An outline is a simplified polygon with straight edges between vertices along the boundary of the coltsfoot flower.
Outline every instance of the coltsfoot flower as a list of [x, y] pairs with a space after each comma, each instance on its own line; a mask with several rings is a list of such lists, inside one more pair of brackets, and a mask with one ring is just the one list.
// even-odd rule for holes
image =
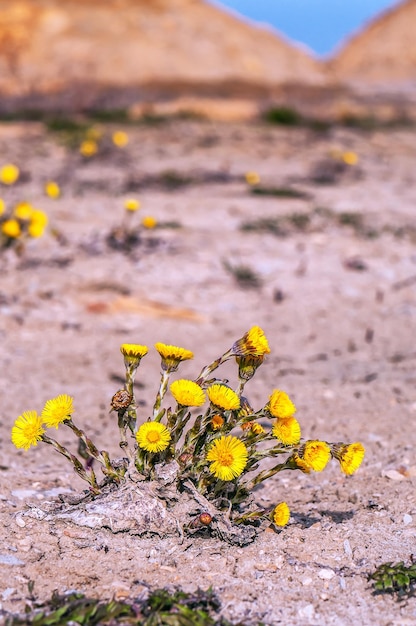
[[24, 201], [20, 202], [15, 206], [13, 214], [15, 218], [25, 221], [30, 219], [34, 210], [33, 206], [28, 202]]
[[247, 356], [237, 356], [236, 360], [239, 367], [239, 371], [238, 374], [241, 379], [247, 381], [251, 379], [254, 375], [258, 367], [262, 364], [264, 359], [264, 355], [257, 356], [249, 355]]
[[19, 223], [16, 219], [10, 218], [12, 219], [5, 220], [1, 226], [1, 230], [3, 234], [12, 239], [15, 239], [19, 237], [21, 233], [21, 228]]
[[128, 408], [132, 402], [133, 398], [132, 394], [131, 394], [125, 389], [121, 389], [116, 392], [113, 396], [111, 402], [111, 408], [116, 411], [122, 411]]
[[42, 425], [42, 418], [38, 415], [36, 411], [26, 411], [17, 418], [11, 432], [11, 439], [13, 443], [17, 448], [21, 448], [27, 450], [32, 446], [36, 446], [38, 442], [42, 439], [42, 436], [45, 432]]
[[242, 338], [238, 340], [233, 344], [232, 351], [235, 356], [256, 356], [258, 357], [270, 352], [270, 350], [267, 339], [262, 329], [258, 326], [253, 326], [250, 330], [245, 333]]
[[129, 344], [125, 343], [120, 346], [120, 350], [124, 357], [125, 367], [133, 372], [139, 365], [141, 360], [148, 352], [147, 346], [136, 344]]
[[317, 440], [309, 440], [304, 444], [299, 452], [299, 457], [303, 459], [311, 469], [317, 472], [321, 471], [326, 467], [331, 455], [331, 451], [329, 445], [325, 442]]
[[191, 407], [198, 407], [204, 404], [206, 398], [203, 390], [198, 384], [190, 380], [185, 379], [181, 379], [173, 382], [170, 386], [170, 390], [173, 396], [179, 405]]
[[280, 418], [287, 418], [293, 416], [296, 411], [296, 408], [294, 404], [290, 399], [287, 393], [278, 389], [274, 389], [272, 393], [266, 406], [266, 408], [270, 413], [273, 417]]
[[301, 430], [299, 422], [292, 416], [284, 419], [283, 418], [277, 419], [272, 429], [273, 436], [280, 440], [284, 445], [295, 445], [300, 442], [301, 436]]
[[128, 144], [129, 140], [127, 133], [123, 131], [115, 131], [112, 135], [112, 141], [114, 145], [120, 148], [124, 147]]
[[216, 383], [212, 385], [207, 388], [207, 394], [210, 401], [215, 406], [224, 410], [237, 410], [240, 406], [240, 399], [236, 393], [232, 389], [227, 386], [223, 384]]
[[157, 219], [152, 216], [144, 216], [142, 220], [142, 226], [147, 229], [154, 229], [157, 225]]
[[219, 414], [216, 414], [212, 417], [211, 422], [211, 426], [213, 429], [214, 430], [220, 430], [224, 423], [224, 421], [223, 417]]
[[191, 351], [183, 348], [171, 345], [167, 345], [162, 343], [156, 343], [155, 346], [161, 357], [162, 361], [162, 370], [173, 372], [178, 368], [179, 363], [185, 360], [192, 359], [194, 355]]
[[290, 517], [290, 511], [289, 507], [286, 502], [282, 502], [276, 506], [272, 513], [272, 519], [275, 525], [280, 527], [284, 527], [288, 524]]
[[0, 172], [0, 182], [6, 185], [12, 185], [18, 180], [20, 173], [19, 169], [15, 164], [8, 163], [1, 167]]
[[245, 179], [247, 183], [248, 184], [253, 186], [259, 184], [261, 179], [258, 173], [254, 171], [247, 171], [245, 175]]
[[209, 449], [206, 457], [207, 461], [212, 461], [209, 469], [211, 473], [221, 480], [228, 481], [238, 477], [243, 471], [247, 463], [248, 456], [248, 452], [244, 443], [236, 437], [231, 435], [227, 436], [223, 436], [213, 442]]
[[241, 426], [242, 430], [246, 432], [249, 431], [254, 434], [256, 435], [265, 433], [265, 429], [257, 422], [251, 421], [250, 421], [243, 423]]
[[42, 411], [41, 416], [43, 423], [49, 428], [53, 427], [58, 428], [59, 424], [70, 418], [73, 412], [73, 399], [70, 395], [62, 394], [54, 398], [47, 401]]
[[164, 425], [159, 422], [153, 421], [149, 421], [141, 425], [136, 434], [136, 439], [139, 446], [145, 450], [153, 453], [160, 452], [166, 449], [170, 443], [171, 437], [169, 430]]
[[54, 181], [47, 181], [45, 184], [44, 189], [45, 193], [49, 198], [53, 199], [57, 199], [60, 197], [61, 193], [59, 185]]
[[81, 144], [79, 150], [82, 156], [88, 158], [95, 155], [97, 153], [98, 149], [98, 145], [96, 141], [92, 139], [85, 139]]
[[346, 474], [349, 475], [353, 474], [360, 466], [364, 458], [365, 452], [364, 446], [359, 442], [355, 442], [350, 444], [334, 445], [332, 447], [332, 455], [339, 460], [342, 471]]
[[140, 206], [140, 202], [137, 199], [133, 198], [129, 198], [125, 200], [124, 204], [124, 208], [129, 212], [135, 212], [139, 210], [141, 205]]

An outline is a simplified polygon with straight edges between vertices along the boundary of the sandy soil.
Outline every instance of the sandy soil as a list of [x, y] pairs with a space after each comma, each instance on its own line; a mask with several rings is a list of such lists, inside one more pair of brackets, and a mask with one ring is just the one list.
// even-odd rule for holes
[[[180, 585], [187, 590], [213, 585], [222, 601], [225, 616], [248, 625], [262, 620], [265, 624], [416, 624], [415, 599], [399, 604], [390, 596], [373, 596], [366, 575], [384, 561], [408, 560], [415, 551], [415, 394], [416, 260], [414, 229], [416, 143], [411, 131], [361, 133], [339, 129], [323, 135], [307, 130], [178, 121], [158, 126], [129, 128], [130, 145], [122, 151], [110, 145], [88, 163], [37, 124], [0, 126], [0, 150], [3, 160], [16, 162], [23, 170], [22, 182], [1, 192], [9, 203], [26, 198], [49, 212], [51, 227], [62, 234], [30, 242], [22, 258], [9, 251], [1, 254], [0, 305], [1, 366], [0, 447], [0, 602], [4, 610], [23, 610], [29, 580], [35, 580], [35, 593], [44, 600], [54, 590], [77, 589], [102, 598], [139, 596], [150, 586]], [[123, 341], [151, 345], [158, 341], [180, 345], [195, 351], [195, 361], [184, 363], [179, 376], [194, 378], [205, 364], [217, 357], [255, 323], [264, 329], [273, 352], [246, 389], [253, 406], [262, 407], [273, 387], [282, 388], [294, 398], [305, 437], [364, 442], [367, 450], [366, 461], [354, 477], [343, 477], [334, 461], [322, 474], [305, 475], [295, 472], [275, 476], [255, 495], [263, 505], [286, 500], [292, 509], [291, 524], [280, 533], [265, 531], [247, 548], [234, 548], [215, 539], [140, 538], [21, 517], [28, 503], [38, 504], [64, 493], [78, 493], [85, 487], [62, 458], [41, 445], [25, 453], [15, 450], [9, 439], [14, 418], [27, 409], [41, 410], [46, 400], [62, 392], [75, 396], [77, 422], [87, 429], [99, 446], [117, 454], [117, 429], [108, 405], [124, 371], [119, 346]], [[123, 221], [123, 200], [132, 194], [142, 201], [141, 215], [153, 215], [162, 223], [177, 221], [182, 227], [146, 231], [142, 244], [129, 254], [109, 249], [104, 242], [109, 230]], [[360, 162], [336, 174], [333, 185], [316, 185], [310, 176], [333, 148], [357, 152]], [[151, 350], [138, 371], [144, 418], [151, 407], [159, 378], [159, 356]], [[247, 170], [257, 170], [265, 186], [293, 186], [307, 194], [304, 199], [252, 195], [243, 177]], [[288, 215], [286, 236], [240, 229], [244, 221]], [[244, 288], [224, 266], [249, 266], [262, 281], [258, 288]], [[56, 202], [43, 196], [42, 185], [48, 178], [60, 181], [64, 196]], [[188, 185], [166, 188], [173, 171], [191, 180]], [[362, 214], [366, 227], [348, 224], [350, 212]], [[312, 218], [303, 230], [293, 225], [299, 212]], [[61, 441], [70, 445], [72, 438], [63, 431]]]

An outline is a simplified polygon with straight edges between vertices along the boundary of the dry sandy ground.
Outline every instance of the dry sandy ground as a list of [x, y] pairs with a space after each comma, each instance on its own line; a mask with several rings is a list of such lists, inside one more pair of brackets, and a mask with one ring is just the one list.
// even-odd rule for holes
[[[412, 131], [362, 132], [338, 129], [324, 135], [305, 129], [215, 125], [206, 122], [177, 121], [154, 127], [129, 128], [130, 143], [123, 152], [108, 144], [102, 154], [86, 162], [37, 125], [3, 125], [0, 129], [1, 160], [18, 162], [24, 174], [22, 183], [1, 192], [8, 203], [26, 198], [49, 212], [51, 227], [62, 232], [61, 240], [48, 235], [30, 243], [22, 259], [2, 252], [0, 292], [1, 379], [0, 432], [1, 459], [0, 476], [0, 601], [4, 610], [23, 610], [29, 580], [34, 580], [37, 597], [45, 600], [53, 590], [77, 589], [104, 598], [141, 595], [150, 586], [180, 585], [187, 590], [213, 585], [222, 600], [224, 615], [248, 625], [262, 620], [265, 624], [416, 624], [416, 601], [397, 603], [391, 596], [373, 596], [365, 575], [383, 561], [409, 560], [415, 549], [416, 508], [415, 485], [415, 393], [416, 255], [414, 232], [416, 141]], [[263, 327], [273, 351], [246, 390], [255, 408], [264, 405], [272, 388], [281, 387], [294, 398], [305, 437], [364, 442], [367, 450], [366, 461], [354, 477], [344, 477], [334, 462], [321, 474], [305, 475], [295, 472], [275, 476], [256, 496], [266, 507], [285, 498], [292, 510], [291, 524], [280, 533], [265, 532], [246, 548], [236, 548], [214, 539], [139, 538], [20, 517], [28, 503], [39, 504], [61, 493], [78, 493], [85, 487], [63, 459], [42, 445], [25, 453], [15, 450], [9, 439], [14, 418], [27, 409], [41, 410], [45, 400], [63, 392], [75, 396], [77, 422], [85, 427], [98, 443], [117, 455], [117, 430], [108, 405], [124, 371], [119, 346], [123, 341], [151, 345], [160, 340], [194, 350], [195, 360], [182, 365], [180, 377], [193, 377], [255, 323]], [[152, 214], [161, 222], [179, 222], [182, 228], [146, 231], [142, 245], [129, 255], [105, 247], [105, 235], [123, 219], [123, 200], [131, 195], [141, 198], [141, 214]], [[331, 185], [314, 185], [309, 175], [333, 148], [356, 151], [360, 159]], [[242, 232], [240, 226], [246, 220], [306, 213], [314, 217], [305, 231], [290, 227], [284, 238], [269, 232]], [[152, 404], [159, 377], [159, 356], [152, 349], [138, 370], [144, 418]], [[266, 186], [292, 185], [310, 194], [305, 200], [251, 195], [243, 173], [255, 169]], [[260, 288], [242, 288], [223, 264], [250, 266], [262, 280]], [[335, 217], [347, 212], [359, 212], [378, 236], [370, 238]], [[190, 184], [169, 190], [156, 180], [169, 169], [193, 179]], [[43, 196], [42, 185], [49, 178], [62, 183], [63, 197], [56, 202]], [[72, 438], [62, 431], [60, 440], [70, 445]]]

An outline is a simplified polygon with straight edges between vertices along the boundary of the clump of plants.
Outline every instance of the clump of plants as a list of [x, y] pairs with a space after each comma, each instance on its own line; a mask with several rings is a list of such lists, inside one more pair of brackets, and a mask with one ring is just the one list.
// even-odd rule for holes
[[368, 574], [368, 580], [373, 581], [374, 591], [375, 594], [385, 593], [396, 594], [398, 598], [405, 596], [409, 596], [414, 595], [416, 588], [416, 562], [412, 559], [411, 565], [407, 565], [402, 561], [397, 563], [389, 562], [384, 563], [377, 567], [374, 572]]
[[[257, 486], [281, 471], [296, 470], [305, 473], [323, 470], [331, 458], [337, 459], [344, 474], [353, 474], [363, 461], [364, 449], [361, 443], [331, 443], [315, 439], [302, 439], [300, 423], [295, 417], [296, 407], [286, 392], [275, 388], [260, 408], [254, 408], [246, 395], [245, 386], [256, 373], [270, 350], [267, 339], [261, 328], [254, 326], [217, 359], [203, 368], [195, 379], [172, 378], [182, 363], [194, 357], [191, 350], [158, 342], [155, 346], [161, 358], [161, 377], [151, 413], [144, 415], [135, 394], [134, 382], [138, 369], [149, 350], [145, 345], [123, 344], [121, 348], [125, 367], [125, 384], [112, 396], [111, 407], [117, 420], [122, 459], [111, 459], [107, 450], [100, 450], [74, 420], [74, 399], [65, 393], [47, 401], [41, 413], [27, 411], [18, 417], [12, 429], [12, 440], [17, 448], [27, 449], [41, 442], [49, 445], [69, 460], [75, 471], [89, 486], [89, 494], [74, 505], [47, 513], [90, 527], [105, 526], [116, 532], [123, 530], [138, 534], [154, 532], [164, 535], [201, 532], [210, 533], [241, 545], [253, 540], [256, 533], [253, 526], [265, 521], [277, 528], [287, 524], [290, 517], [289, 505], [283, 501], [266, 510], [255, 506], [252, 494]], [[72, 453], [45, 430], [61, 427], [70, 428], [78, 442], [78, 455]], [[228, 360], [236, 361], [238, 382], [232, 387], [227, 379], [216, 377], [218, 368]]]
[[42, 210], [34, 208], [29, 202], [19, 202], [12, 209], [7, 209], [4, 201], [0, 198], [0, 249], [14, 248], [19, 253], [23, 251], [25, 243], [28, 239], [38, 238], [43, 235], [48, 223], [48, 215]]
[[143, 232], [155, 229], [158, 225], [155, 217], [148, 215], [142, 217], [141, 222], [137, 218], [137, 214], [141, 207], [140, 201], [133, 197], [126, 199], [124, 203], [124, 216], [121, 222], [116, 226], [110, 230], [106, 237], [106, 242], [109, 247], [116, 250], [121, 251], [127, 254], [131, 252], [143, 242]]

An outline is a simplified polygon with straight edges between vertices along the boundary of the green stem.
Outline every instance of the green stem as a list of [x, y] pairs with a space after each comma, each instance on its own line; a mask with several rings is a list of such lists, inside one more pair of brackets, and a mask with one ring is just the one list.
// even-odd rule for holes
[[153, 419], [160, 422], [163, 416], [164, 412], [160, 410], [161, 405], [164, 397], [167, 391], [168, 384], [169, 380], [170, 372], [162, 370], [161, 375], [161, 379], [159, 389], [155, 401], [153, 409]]
[[77, 457], [68, 451], [65, 447], [60, 444], [55, 440], [51, 438], [46, 435], [42, 435], [42, 441], [48, 444], [53, 446], [56, 451], [67, 458], [71, 462], [74, 467], [75, 472], [84, 480], [90, 484], [93, 492], [96, 494], [100, 493], [95, 474], [91, 466], [89, 473], [84, 469], [83, 465]]
[[203, 368], [195, 382], [201, 386], [215, 369], [216, 369], [223, 363], [229, 359], [234, 356], [233, 352], [231, 349], [226, 352], [220, 357], [214, 361], [209, 365]]

